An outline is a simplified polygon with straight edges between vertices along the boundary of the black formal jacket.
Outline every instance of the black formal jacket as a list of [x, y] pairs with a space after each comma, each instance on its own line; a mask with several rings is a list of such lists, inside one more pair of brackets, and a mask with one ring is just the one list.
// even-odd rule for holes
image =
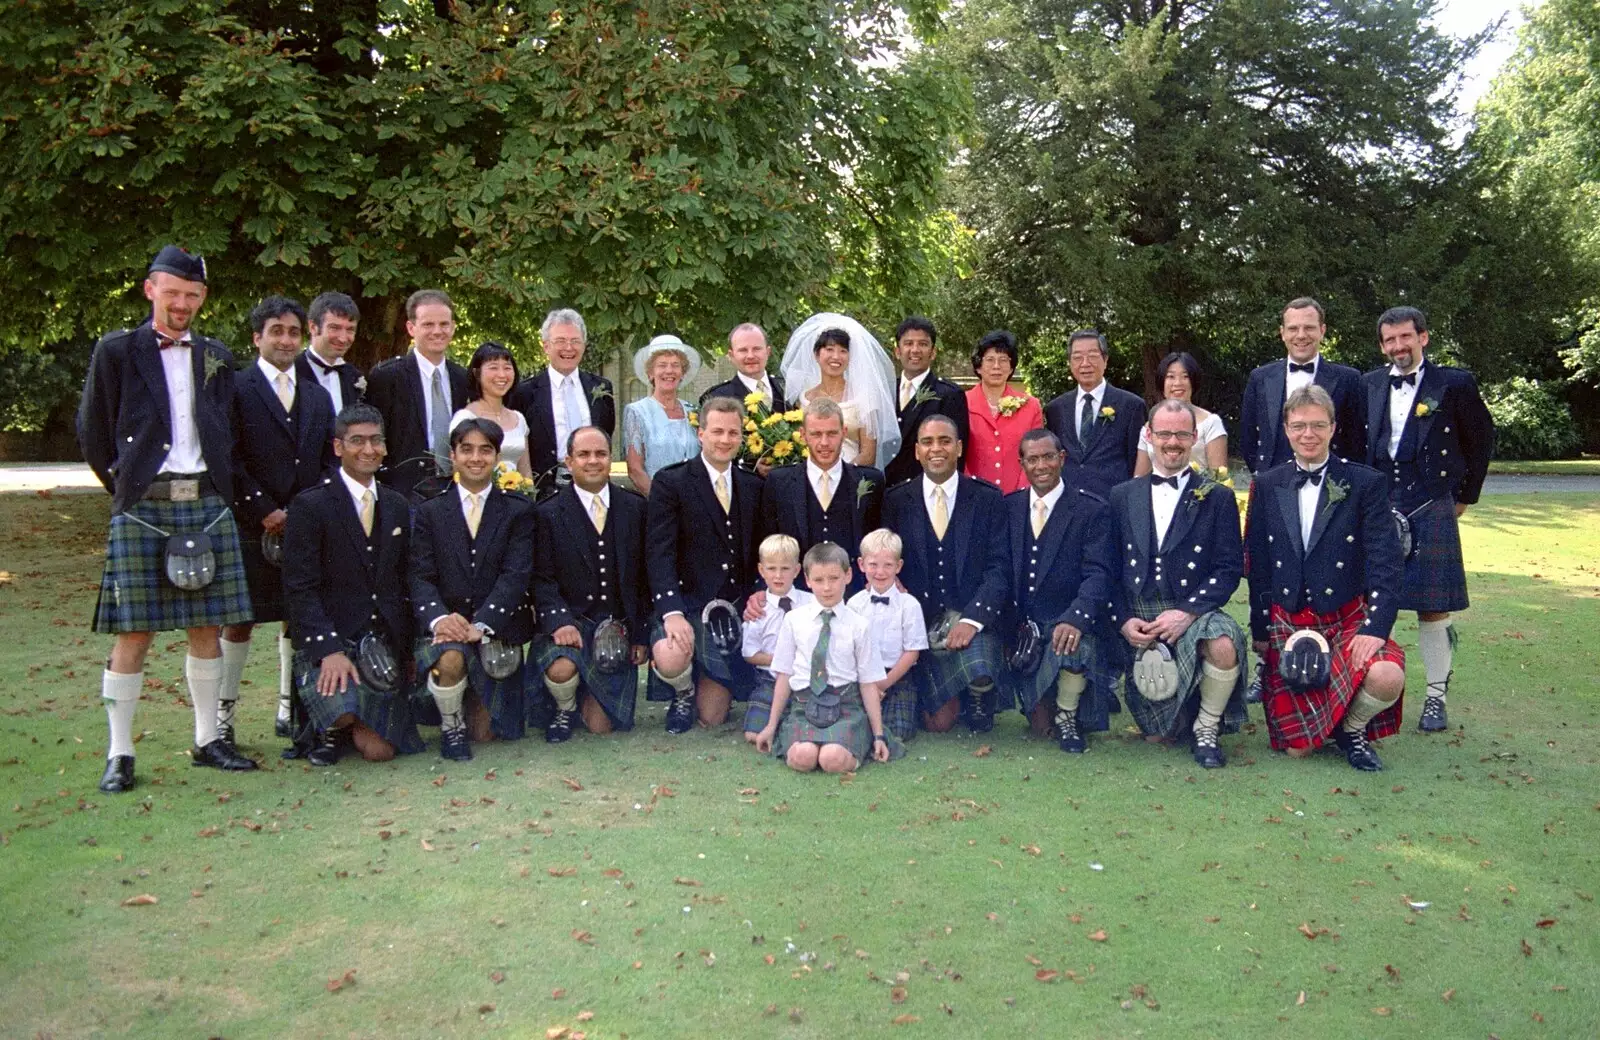
[[[377, 408], [384, 418], [387, 453], [385, 463], [378, 475], [380, 481], [409, 496], [419, 480], [437, 474], [437, 466], [431, 454], [425, 399], [426, 389], [412, 350], [403, 355], [382, 361], [369, 373], [365, 401]], [[464, 367], [446, 358], [446, 368], [452, 414], [467, 404], [468, 373]]]
[[[343, 407], [361, 402], [364, 398], [366, 380], [361, 369], [347, 361], [335, 367], [334, 371], [340, 383]], [[319, 370], [314, 368], [307, 349], [298, 356], [295, 362], [296, 371], [301, 379], [308, 379], [320, 385], [318, 378]]]
[[[76, 419], [78, 442], [86, 461], [113, 498], [113, 513], [125, 512], [140, 501], [159, 472], [172, 441], [169, 395], [155, 332], [149, 322], [136, 328], [105, 334], [94, 348]], [[234, 355], [217, 340], [191, 332], [191, 359], [196, 401], [194, 415], [207, 474], [226, 503], [234, 501], [232, 476], [234, 371]]]
[[495, 638], [512, 645], [526, 644], [533, 635], [533, 618], [527, 604], [534, 554], [534, 506], [528, 499], [491, 486], [485, 499], [476, 538], [469, 533], [457, 485], [452, 483], [446, 490], [416, 507], [410, 541], [409, 586], [416, 633], [430, 633], [433, 620], [457, 612], [471, 622], [486, 625]]
[[1006, 494], [1003, 505], [1004, 551], [991, 557], [982, 595], [985, 600], [1002, 597], [1010, 606], [1009, 620], [1019, 623], [1032, 618], [1046, 637], [1056, 624], [1065, 622], [1084, 632], [1091, 630], [1096, 620], [1107, 614], [1112, 573], [1111, 518], [1107, 502], [1090, 492], [1067, 487], [1036, 542], [1032, 539], [1029, 488]]
[[[749, 392], [736, 374], [727, 381], [712, 387], [701, 395], [698, 402], [698, 407], [703, 408], [706, 401], [715, 396], [729, 397], [742, 402]], [[784, 410], [786, 406], [785, 385], [781, 375], [768, 372], [767, 377], [771, 384], [775, 397], [774, 410]]]
[[331, 653], [345, 651], [368, 630], [380, 631], [398, 661], [409, 661], [411, 628], [407, 584], [410, 521], [408, 500], [397, 491], [378, 483], [372, 538], [363, 533], [357, 508], [340, 476], [335, 472], [325, 481], [299, 494], [289, 512], [284, 542], [283, 583], [291, 636], [297, 650], [305, 652], [314, 665]]
[[1318, 613], [1331, 613], [1358, 597], [1365, 597], [1367, 615], [1359, 634], [1388, 638], [1398, 611], [1403, 565], [1383, 476], [1374, 469], [1333, 456], [1323, 479], [1309, 544], [1302, 545], [1295, 462], [1290, 461], [1256, 476], [1248, 508], [1246, 552], [1253, 638], [1267, 639], [1271, 605], [1280, 604], [1293, 613], [1309, 605]]
[[[543, 367], [534, 375], [521, 381], [507, 396], [505, 404], [523, 413], [529, 428], [528, 452], [532, 472], [536, 478], [553, 469], [566, 452], [566, 444], [556, 444], [554, 415], [551, 397], [551, 384], [548, 367]], [[611, 382], [604, 377], [579, 369], [579, 380], [591, 414], [590, 424], [603, 430], [610, 436], [614, 436], [616, 425], [616, 402]]]
[[732, 466], [733, 498], [731, 511], [725, 514], [716, 496], [702, 455], [687, 461], [663, 468], [655, 475], [647, 508], [648, 575], [654, 613], [661, 616], [676, 611], [696, 617], [707, 602], [719, 598], [738, 603], [761, 586], [757, 568], [759, 543], [766, 533], [759, 514], [763, 479]]
[[1003, 595], [985, 597], [981, 591], [991, 555], [998, 552], [1003, 560], [1007, 541], [1002, 535], [1004, 522], [1004, 496], [992, 483], [960, 474], [954, 504], [943, 541], [935, 536], [923, 494], [923, 478], [919, 477], [894, 486], [884, 495], [883, 524], [900, 535], [903, 543], [901, 581], [920, 603], [926, 622], [931, 625], [946, 609], [957, 609], [963, 616], [989, 627], [1000, 621], [1005, 604]]
[[620, 599], [619, 619], [626, 623], [632, 645], [648, 645], [650, 598], [646, 561], [647, 506], [645, 497], [612, 483], [604, 533], [597, 533], [574, 486], [569, 484], [537, 506], [533, 588], [539, 631], [548, 636], [581, 616], [597, 623], [604, 618], [605, 586], [610, 585]]
[[[1256, 367], [1250, 375], [1243, 396], [1238, 451], [1252, 472], [1258, 473], [1295, 458], [1284, 431], [1282, 411], [1286, 395], [1287, 357]], [[1336, 428], [1331, 448], [1334, 455], [1358, 461], [1364, 457], [1367, 433], [1366, 396], [1358, 370], [1329, 362], [1319, 356], [1312, 382], [1329, 393], [1334, 403]]]
[[[942, 414], [950, 417], [956, 424], [959, 437], [964, 445], [968, 443], [969, 421], [965, 392], [959, 385], [938, 377], [930, 371], [924, 379], [917, 395], [897, 413], [901, 438], [898, 454], [885, 467], [885, 475], [891, 486], [921, 475], [922, 471], [915, 455], [917, 431], [922, 421], [931, 415]], [[898, 380], [894, 392], [899, 396]]]
[[1112, 619], [1118, 626], [1135, 615], [1132, 604], [1140, 597], [1159, 598], [1195, 616], [1224, 608], [1238, 587], [1243, 577], [1243, 554], [1238, 508], [1232, 489], [1214, 482], [1206, 483], [1191, 470], [1162, 544], [1156, 545], [1151, 479], [1138, 477], [1114, 487], [1109, 504], [1113, 525], [1113, 551], [1118, 552], [1118, 565], [1111, 589]]
[[1139, 447], [1139, 433], [1146, 421], [1147, 409], [1141, 397], [1108, 384], [1101, 400], [1101, 409], [1111, 407], [1115, 414], [1108, 420], [1098, 414], [1088, 445], [1080, 443], [1076, 413], [1077, 387], [1055, 398], [1045, 408], [1045, 424], [1062, 442], [1065, 452], [1062, 480], [1072, 490], [1083, 489], [1103, 500], [1108, 497], [1111, 489], [1132, 476]]
[[[821, 526], [813, 523], [812, 509], [821, 510], [807, 475], [807, 464], [802, 462], [774, 469], [769, 473], [761, 492], [761, 511], [763, 532], [788, 534], [799, 541], [801, 556], [820, 541], [831, 541], [843, 547], [853, 560], [858, 556], [861, 537], [880, 526], [885, 480], [877, 468], [840, 463], [841, 474], [826, 517]], [[849, 592], [865, 588], [865, 576], [852, 566]]]
[[[1402, 436], [1397, 460], [1388, 459], [1390, 382], [1388, 366], [1364, 374], [1368, 422], [1367, 439], [1362, 456], [1367, 464], [1389, 474], [1393, 501], [1410, 509], [1436, 497], [1451, 496], [1456, 503], [1475, 504], [1479, 499], [1495, 443], [1494, 422], [1480, 394], [1475, 378], [1467, 371], [1426, 361], [1420, 369], [1418, 389]], [[1426, 415], [1417, 415], [1418, 408], [1427, 402]]]
[[334, 418], [331, 397], [313, 378], [298, 373], [292, 410], [285, 414], [274, 388], [256, 362], [234, 374], [234, 513], [245, 535], [260, 536], [262, 519], [277, 509], [286, 509], [297, 493], [320, 483], [326, 470], [336, 464], [332, 443]]

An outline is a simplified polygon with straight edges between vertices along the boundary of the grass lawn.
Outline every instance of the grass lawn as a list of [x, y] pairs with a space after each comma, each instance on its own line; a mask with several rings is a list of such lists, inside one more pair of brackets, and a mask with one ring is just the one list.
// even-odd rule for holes
[[[481, 748], [472, 764], [444, 764], [433, 751], [377, 767], [351, 760], [327, 771], [279, 761], [271, 724], [275, 661], [264, 638], [248, 670], [240, 743], [264, 757], [266, 771], [238, 777], [191, 769], [179, 639], [159, 640], [138, 717], [140, 786], [128, 796], [98, 794], [106, 728], [97, 688], [108, 640], [88, 634], [108, 508], [102, 496], [0, 496], [0, 712], [0, 1035], [84, 1036], [949, 1037], [1595, 1037], [1600, 1029], [1600, 782], [1600, 659], [1600, 499], [1590, 496], [1494, 497], [1468, 512], [1465, 533], [1475, 607], [1463, 616], [1449, 735], [1425, 739], [1412, 728], [1421, 697], [1409, 698], [1406, 730], [1380, 748], [1389, 770], [1358, 775], [1332, 754], [1296, 763], [1271, 753], [1261, 725], [1225, 741], [1231, 767], [1204, 773], [1185, 754], [1116, 733], [1070, 759], [1008, 717], [987, 739], [921, 736], [906, 760], [843, 780], [794, 776], [728, 732], [665, 736], [659, 706], [645, 708], [635, 733], [604, 740], [582, 735], [553, 751], [539, 739]], [[1398, 635], [1414, 647], [1414, 619]]]

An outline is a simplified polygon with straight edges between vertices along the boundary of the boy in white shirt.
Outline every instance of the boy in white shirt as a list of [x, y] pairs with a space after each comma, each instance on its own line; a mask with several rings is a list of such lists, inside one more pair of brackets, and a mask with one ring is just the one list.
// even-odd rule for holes
[[800, 569], [800, 553], [798, 541], [790, 535], [774, 534], [763, 539], [758, 549], [758, 571], [766, 584], [764, 610], [760, 617], [744, 624], [742, 632], [742, 653], [746, 661], [756, 668], [757, 682], [750, 695], [744, 722], [744, 738], [753, 745], [770, 718], [776, 675], [772, 668], [772, 658], [784, 620], [792, 609], [812, 602], [814, 597], [810, 592], [793, 588]]
[[887, 731], [900, 741], [911, 740], [918, 728], [918, 698], [916, 686], [910, 675], [922, 651], [930, 648], [920, 602], [912, 594], [897, 588], [896, 579], [902, 568], [902, 539], [892, 530], [882, 528], [870, 532], [862, 539], [858, 563], [869, 585], [850, 598], [847, 606], [867, 620], [878, 654], [878, 659], [886, 673], [881, 711]]
[[[884, 673], [866, 620], [842, 603], [851, 570], [847, 551], [826, 540], [813, 546], [804, 557], [805, 576], [815, 598], [813, 602], [791, 610], [783, 623], [770, 666], [776, 675], [771, 717], [756, 739], [757, 750], [780, 753], [791, 768], [804, 773], [819, 768], [832, 774], [853, 771], [870, 754], [875, 761], [887, 761], [890, 753], [880, 711]], [[792, 691], [795, 709], [788, 712]]]

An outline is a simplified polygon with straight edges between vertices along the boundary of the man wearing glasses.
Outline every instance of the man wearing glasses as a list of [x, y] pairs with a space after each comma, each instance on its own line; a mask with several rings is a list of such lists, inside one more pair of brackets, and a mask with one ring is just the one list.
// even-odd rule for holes
[[611, 382], [604, 377], [578, 369], [586, 352], [587, 334], [583, 317], [573, 309], [550, 310], [540, 328], [541, 343], [548, 362], [547, 367], [519, 383], [506, 398], [506, 405], [522, 412], [529, 426], [529, 459], [532, 472], [541, 482], [541, 496], [555, 489], [554, 474], [572, 431], [591, 425], [604, 431], [609, 439], [616, 432], [616, 405]]

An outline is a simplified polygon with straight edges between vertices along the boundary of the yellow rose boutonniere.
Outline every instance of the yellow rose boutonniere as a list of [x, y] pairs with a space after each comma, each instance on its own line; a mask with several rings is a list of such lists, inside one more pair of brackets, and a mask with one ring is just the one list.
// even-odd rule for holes
[[1419, 418], [1424, 418], [1434, 412], [1438, 407], [1438, 401], [1434, 399], [1425, 399], [1415, 406], [1415, 415]]
[[1099, 416], [1103, 421], [1109, 422], [1114, 420], [1116, 413], [1114, 408], [1110, 406], [1105, 406], [1100, 409]]
[[1013, 415], [1020, 410], [1026, 402], [1026, 398], [1012, 395], [1003, 395], [998, 402], [998, 411], [1003, 418]]

